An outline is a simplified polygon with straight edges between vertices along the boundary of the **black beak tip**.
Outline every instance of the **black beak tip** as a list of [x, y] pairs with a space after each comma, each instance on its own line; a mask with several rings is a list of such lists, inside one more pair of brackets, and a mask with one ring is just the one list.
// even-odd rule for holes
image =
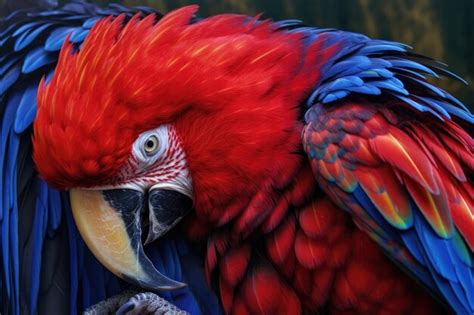
[[154, 279], [146, 280], [142, 280], [131, 277], [126, 275], [122, 275], [122, 278], [126, 281], [144, 289], [155, 291], [167, 291], [176, 290], [187, 286], [187, 284], [177, 281], [171, 279], [156, 271], [153, 273]]

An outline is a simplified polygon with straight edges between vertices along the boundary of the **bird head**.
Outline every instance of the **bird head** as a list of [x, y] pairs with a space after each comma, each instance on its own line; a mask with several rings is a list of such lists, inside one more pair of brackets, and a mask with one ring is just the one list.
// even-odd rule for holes
[[80, 49], [76, 50], [68, 41], [62, 47], [57, 67], [50, 81], [42, 80], [39, 90], [37, 115], [34, 125], [34, 158], [39, 174], [53, 187], [69, 191], [73, 214], [79, 230], [89, 248], [108, 269], [130, 282], [149, 289], [171, 289], [183, 285], [160, 274], [142, 251], [142, 224], [148, 224], [148, 234], [143, 237], [145, 243], [153, 241], [169, 230], [190, 211], [213, 222], [229, 204], [247, 198], [266, 185], [277, 185], [279, 174], [291, 172], [297, 158], [294, 153], [299, 147], [301, 127], [298, 118], [300, 111], [298, 104], [315, 81], [315, 72], [303, 56], [302, 36], [278, 30], [276, 24], [238, 15], [223, 15], [192, 22], [197, 6], [190, 6], [170, 13], [157, 22], [154, 14], [143, 18], [136, 16], [125, 23], [123, 16], [101, 20], [93, 28]]

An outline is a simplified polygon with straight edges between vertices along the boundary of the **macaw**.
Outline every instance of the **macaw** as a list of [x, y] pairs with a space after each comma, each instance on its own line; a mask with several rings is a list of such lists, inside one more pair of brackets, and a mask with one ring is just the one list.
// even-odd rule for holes
[[[60, 49], [64, 42], [72, 43], [76, 49], [81, 45], [93, 25], [99, 20], [108, 16], [123, 14], [127, 20], [138, 12], [156, 15], [157, 19], [162, 16], [148, 8], [128, 8], [116, 5], [105, 8], [82, 2], [74, 2], [57, 9], [40, 11], [18, 11], [2, 20], [0, 39], [1, 48], [0, 67], [1, 84], [0, 129], [0, 244], [0, 314], [77, 314], [110, 297], [120, 296], [121, 292], [128, 291], [129, 285], [115, 276], [99, 263], [85, 245], [76, 228], [69, 205], [69, 193], [56, 190], [47, 184], [37, 173], [32, 157], [31, 132], [36, 113], [37, 93], [38, 85], [42, 77], [50, 78], [57, 64]], [[183, 238], [171, 235], [165, 239], [146, 248], [147, 255], [158, 270], [168, 277], [188, 283], [186, 288], [169, 292], [161, 292], [161, 296], [179, 308], [193, 314], [222, 314], [217, 297], [209, 288], [205, 281], [203, 259]]]
[[[462, 103], [426, 79], [442, 75], [459, 78], [440, 63], [412, 52], [408, 46], [344, 31], [308, 27], [295, 19], [279, 22], [241, 15], [219, 15], [203, 19], [196, 17], [197, 6], [188, 6], [162, 16], [139, 7], [140, 13], [84, 9], [76, 20], [61, 10], [36, 15], [48, 17], [46, 22], [26, 27], [29, 33], [8, 37], [12, 46], [27, 45], [31, 36], [45, 35], [35, 58], [26, 56], [24, 62], [39, 69], [50, 65], [49, 71], [32, 76], [34, 89], [21, 82], [22, 92], [10, 95], [1, 121], [9, 123], [16, 135], [32, 126], [32, 160], [18, 159], [33, 174], [33, 162], [46, 193], [62, 191], [68, 231], [75, 231], [74, 223], [91, 253], [112, 273], [137, 287], [156, 292], [176, 292], [197, 287], [187, 280], [200, 272], [200, 263], [181, 265], [188, 278], [166, 273], [156, 265], [165, 261], [171, 269], [183, 259], [179, 252], [172, 260], [167, 252], [155, 259], [144, 249], [160, 248], [169, 242], [186, 242], [203, 260], [206, 282], [217, 295], [225, 314], [300, 314], [326, 311], [336, 314], [433, 314], [451, 311], [464, 315], [474, 313], [473, 250], [474, 246], [473, 131], [474, 117]], [[47, 213], [55, 228], [58, 221], [52, 197], [45, 207], [36, 207], [35, 213]], [[51, 19], [80, 26], [47, 33]], [[17, 74], [7, 76], [6, 90], [11, 91], [10, 82], [29, 72], [16, 68]], [[18, 270], [18, 256], [10, 256], [9, 269]], [[48, 227], [43, 219], [41, 241], [47, 240]], [[15, 140], [6, 152], [21, 152]], [[11, 171], [15, 159], [8, 156], [6, 169]], [[57, 59], [47, 53], [54, 42]], [[19, 245], [10, 237], [9, 249]], [[33, 99], [37, 107], [24, 104]], [[23, 179], [17, 186], [26, 190]]]

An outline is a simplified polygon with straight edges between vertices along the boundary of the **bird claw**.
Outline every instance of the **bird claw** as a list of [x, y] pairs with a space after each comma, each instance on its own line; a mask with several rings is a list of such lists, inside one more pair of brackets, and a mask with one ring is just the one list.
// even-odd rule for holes
[[180, 309], [166, 300], [153, 293], [149, 292], [144, 293], [139, 293], [129, 299], [127, 303], [123, 304], [117, 311], [116, 315], [136, 315], [140, 314], [161, 315], [183, 315], [190, 314]]
[[134, 290], [127, 290], [127, 291], [96, 304], [91, 307], [84, 312], [83, 315], [101, 315], [112, 314], [116, 311], [115, 315], [136, 315], [140, 314], [159, 315], [187, 315], [188, 313], [180, 309], [166, 300], [151, 292], [140, 293]]

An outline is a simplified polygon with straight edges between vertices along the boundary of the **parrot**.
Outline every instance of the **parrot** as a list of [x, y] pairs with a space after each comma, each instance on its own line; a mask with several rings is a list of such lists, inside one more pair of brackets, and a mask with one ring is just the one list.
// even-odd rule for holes
[[[62, 232], [67, 234], [66, 243], [56, 247], [69, 250], [70, 298], [72, 310], [118, 293], [95, 287], [116, 278], [159, 295], [191, 313], [202, 309], [215, 294], [224, 314], [421, 314], [474, 314], [474, 200], [473, 115], [462, 102], [433, 84], [432, 78], [447, 77], [464, 81], [441, 63], [414, 52], [410, 46], [341, 30], [311, 27], [298, 20], [275, 21], [238, 14], [223, 14], [200, 19], [197, 5], [186, 6], [164, 15], [143, 7], [131, 9], [115, 5], [105, 9], [77, 2], [62, 9], [27, 14], [5, 31], [1, 38], [12, 51], [2, 56], [2, 138], [5, 155], [3, 183], [2, 252], [3, 266], [2, 293], [15, 311], [26, 296], [30, 310], [40, 301], [39, 284], [49, 287], [54, 277], [54, 255], [47, 251]], [[173, 295], [186, 289], [186, 304]], [[102, 278], [91, 278], [89, 262]], [[21, 230], [36, 237], [15, 238]], [[85, 294], [86, 298], [79, 307], [75, 301]], [[25, 283], [33, 289], [20, 290]]]
[[[93, 25], [99, 20], [107, 16], [123, 14], [128, 18], [139, 12], [143, 14], [154, 14], [159, 18], [159, 13], [147, 8], [128, 8], [118, 5], [102, 8], [89, 3], [76, 1], [59, 8], [16, 11], [1, 20], [0, 51], [1, 102], [0, 111], [0, 179], [0, 314], [78, 314], [109, 298], [116, 298], [115, 306], [91, 309], [90, 314], [111, 313], [131, 297], [139, 302], [141, 295], [134, 297], [136, 290], [130, 290], [130, 286], [100, 264], [85, 244], [76, 228], [70, 207], [69, 194], [55, 189], [47, 184], [38, 174], [32, 159], [31, 130], [36, 113], [38, 85], [42, 76], [50, 77], [55, 69], [61, 46], [67, 41], [79, 48]], [[168, 302], [188, 313], [197, 314], [223, 314], [217, 296], [210, 290], [205, 281], [203, 258], [184, 239], [171, 235], [153, 246], [146, 249], [147, 256], [163, 274], [178, 281], [184, 281], [189, 286], [178, 290], [160, 293]]]

